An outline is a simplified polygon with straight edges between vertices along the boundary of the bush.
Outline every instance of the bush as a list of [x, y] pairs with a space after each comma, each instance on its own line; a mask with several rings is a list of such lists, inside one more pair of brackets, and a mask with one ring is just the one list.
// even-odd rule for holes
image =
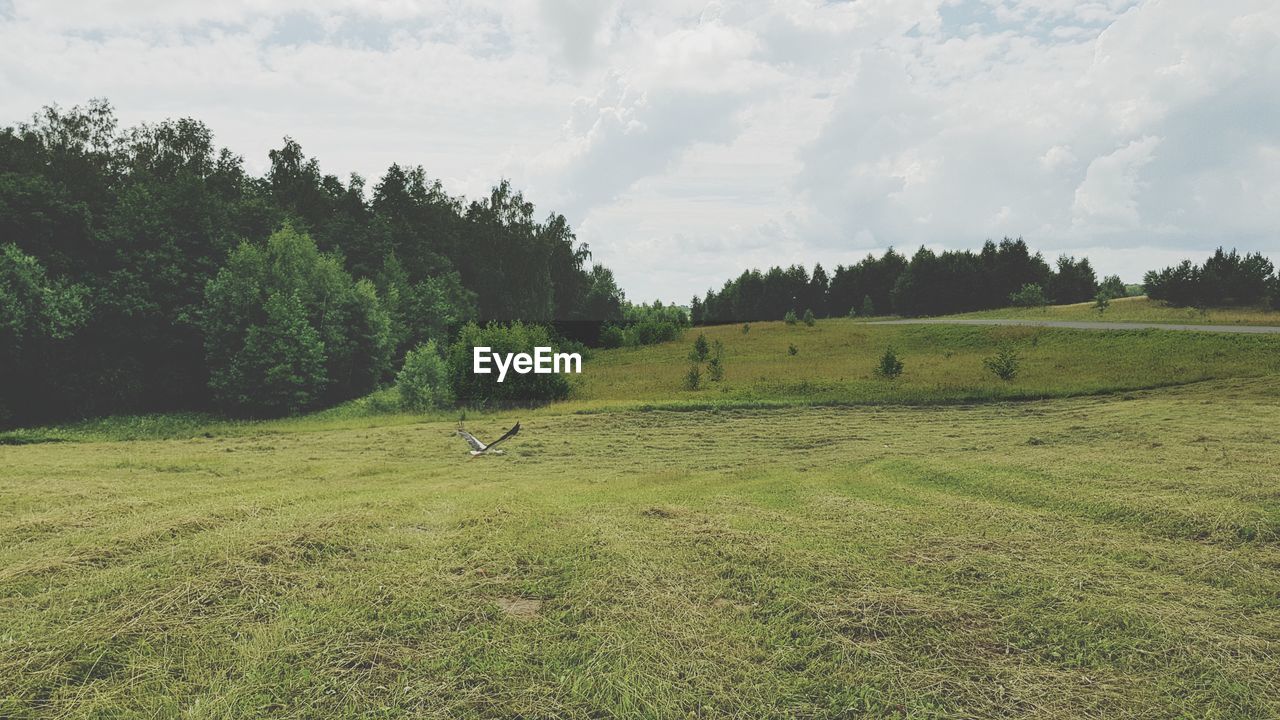
[[411, 350], [406, 354], [403, 366], [396, 378], [398, 390], [402, 407], [407, 410], [420, 411], [446, 407], [453, 404], [454, 394], [449, 381], [449, 370], [435, 341], [432, 340]]
[[689, 316], [676, 305], [664, 305], [656, 300], [652, 305], [641, 304], [637, 305], [627, 303], [623, 309], [625, 332], [625, 344], [631, 346], [651, 345], [678, 339], [684, 329], [690, 325]]
[[497, 371], [487, 374], [473, 374], [473, 348], [479, 346], [490, 347], [494, 354], [521, 353], [533, 354], [535, 346], [552, 347], [554, 352], [560, 350], [559, 344], [553, 342], [547, 328], [539, 325], [525, 324], [517, 321], [507, 325], [492, 323], [482, 327], [470, 322], [462, 328], [457, 339], [450, 347], [447, 360], [450, 381], [459, 403], [469, 406], [526, 406], [542, 404], [566, 398], [570, 390], [569, 380], [562, 374], [519, 374], [509, 370], [503, 382], [499, 383]]
[[793, 310], [788, 310], [784, 316], [784, 320], [787, 325], [795, 325], [797, 322], [797, 316]]
[[690, 367], [684, 378], [684, 388], [687, 390], [698, 390], [701, 384], [701, 373], [700, 366], [694, 362]]
[[708, 342], [704, 334], [700, 333], [695, 341], [693, 346], [692, 359], [698, 362], [706, 360], [710, 349]]
[[811, 309], [806, 309], [803, 317], [803, 321], [806, 326], [812, 327], [815, 325], [816, 321], [815, 315]]
[[718, 382], [722, 380], [724, 375], [723, 356], [724, 348], [722, 343], [717, 339], [713, 345], [710, 358], [708, 362], [708, 375], [710, 380], [714, 382]]
[[1109, 307], [1111, 296], [1104, 290], [1100, 290], [1095, 297], [1094, 309], [1098, 311], [1100, 315], [1105, 312]]
[[1006, 347], [1000, 349], [996, 355], [983, 360], [983, 365], [987, 370], [1003, 381], [1012, 381], [1018, 374], [1020, 367], [1020, 359], [1018, 353], [1010, 348]]
[[623, 329], [613, 324], [607, 324], [602, 329], [600, 335], [600, 343], [603, 348], [616, 348], [620, 347], [626, 343], [626, 335]]
[[750, 324], [748, 323], [744, 323], [741, 331], [744, 336], [750, 332]]
[[788, 349], [788, 353], [790, 356], [794, 356], [798, 354], [798, 348], [793, 344], [789, 344]]
[[1042, 286], [1032, 283], [1024, 284], [1018, 291], [1010, 294], [1009, 299], [1010, 303], [1018, 307], [1042, 307], [1047, 305], [1048, 301]]
[[900, 376], [904, 368], [904, 362], [898, 357], [894, 348], [888, 347], [882, 355], [878, 364], [874, 371], [877, 376], [883, 379], [892, 380]]
[[632, 346], [650, 345], [674, 340], [678, 338], [683, 327], [671, 321], [650, 319], [627, 327], [626, 344]]

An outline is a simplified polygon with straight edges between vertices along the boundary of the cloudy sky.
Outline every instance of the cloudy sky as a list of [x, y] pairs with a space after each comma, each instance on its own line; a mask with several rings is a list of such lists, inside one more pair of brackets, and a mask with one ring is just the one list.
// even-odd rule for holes
[[333, 0], [0, 0], [0, 123], [23, 121], [42, 105], [107, 97], [125, 125], [187, 115], [201, 119], [257, 173], [285, 134], [295, 138], [330, 173], [378, 178], [391, 162], [422, 165], [454, 194], [480, 195], [499, 178], [510, 178], [540, 209], [561, 211], [634, 299], [686, 300], [746, 267], [819, 261], [829, 268], [893, 244], [900, 249], [975, 247], [986, 238], [1021, 235], [1047, 255], [1085, 253], [1100, 271], [1137, 281], [1144, 270], [1224, 244], [1280, 255], [1280, 4], [1274, 0], [885, 0], [748, 2], [578, 0], [376, 1], [357, 6]]

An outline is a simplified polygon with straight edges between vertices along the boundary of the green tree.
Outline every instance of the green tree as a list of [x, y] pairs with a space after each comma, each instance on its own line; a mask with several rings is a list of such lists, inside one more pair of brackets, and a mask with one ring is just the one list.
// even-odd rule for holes
[[1002, 346], [996, 355], [983, 359], [983, 366], [996, 377], [1007, 382], [1015, 379], [1020, 369], [1020, 356], [1014, 349]]
[[702, 376], [700, 366], [696, 363], [692, 363], [689, 369], [685, 375], [683, 383], [684, 389], [692, 391], [700, 389]]
[[1100, 292], [1104, 293], [1111, 299], [1122, 298], [1127, 296], [1127, 289], [1125, 283], [1116, 275], [1109, 275], [1104, 278], [1099, 287]]
[[418, 411], [447, 407], [454, 402], [454, 395], [450, 382], [448, 367], [435, 341], [432, 340], [408, 352], [401, 370], [396, 377], [397, 387], [403, 408]]
[[1093, 308], [1100, 314], [1104, 313], [1109, 308], [1111, 297], [1105, 290], [1099, 290], [1096, 296]]
[[897, 354], [894, 348], [888, 347], [882, 355], [874, 371], [877, 376], [883, 379], [892, 380], [900, 376], [904, 369], [904, 363]]
[[815, 315], [811, 309], [806, 309], [803, 317], [803, 321], [805, 325], [811, 327], [815, 325], [816, 321]]
[[264, 305], [264, 322], [248, 327], [243, 348], [230, 365], [215, 372], [210, 379], [215, 392], [242, 412], [256, 416], [268, 416], [297, 413], [315, 406], [323, 394], [327, 383], [325, 368], [325, 348], [319, 334], [307, 319], [305, 308], [296, 295], [272, 292]]
[[1047, 293], [1054, 303], [1065, 304], [1084, 302], [1094, 297], [1098, 290], [1095, 274], [1087, 258], [1076, 259], [1069, 256], [1063, 255], [1058, 258], [1056, 271], [1051, 277], [1048, 284]]
[[1044, 307], [1048, 302], [1045, 294], [1043, 288], [1039, 285], [1029, 283], [1025, 285], [1020, 289], [1009, 296], [1009, 302], [1014, 306], [1027, 308], [1038, 307]]
[[704, 333], [699, 334], [693, 345], [692, 358], [694, 361], [699, 362], [706, 360], [710, 349], [708, 341]]
[[[288, 226], [270, 236], [264, 248], [245, 242], [231, 253], [224, 268], [207, 284], [202, 318], [211, 391], [218, 405], [233, 413], [276, 414], [295, 411], [299, 407], [342, 400], [371, 391], [387, 371], [391, 346], [390, 321], [371, 281], [353, 282], [337, 258], [319, 252], [310, 237]], [[261, 352], [292, 349], [286, 344], [269, 343], [260, 335], [266, 327], [281, 328], [286, 318], [278, 304], [286, 301], [299, 304], [306, 324], [318, 334], [323, 371], [319, 381], [310, 373], [299, 371], [296, 375], [306, 381], [305, 392], [313, 396], [300, 403], [277, 392], [268, 407], [256, 401], [255, 384], [267, 381], [261, 370], [269, 360], [255, 361], [253, 368], [239, 367], [256, 327], [255, 349]], [[291, 330], [303, 343], [305, 333], [293, 325]], [[276, 318], [272, 318], [268, 306], [274, 296]]]
[[37, 259], [24, 253], [12, 244], [0, 245], [0, 380], [0, 426], [15, 422], [49, 419], [40, 412], [40, 399], [57, 390], [48, 385], [57, 378], [49, 373], [49, 368], [61, 367], [60, 358], [66, 350], [65, 342], [82, 327], [88, 315], [83, 287], [63, 283], [48, 278], [44, 268]]
[[718, 382], [722, 380], [724, 376], [724, 348], [723, 344], [720, 340], [716, 340], [713, 344], [708, 362], [708, 376], [711, 381]]

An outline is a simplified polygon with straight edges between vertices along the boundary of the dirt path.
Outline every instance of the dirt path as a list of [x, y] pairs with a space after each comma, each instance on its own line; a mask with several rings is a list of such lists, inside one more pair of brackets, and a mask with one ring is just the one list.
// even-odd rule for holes
[[957, 318], [917, 318], [885, 321], [874, 321], [868, 324], [887, 325], [930, 324], [974, 325], [1013, 325], [1095, 330], [1128, 330], [1151, 329], [1230, 333], [1280, 334], [1280, 326], [1220, 325], [1163, 323], [1079, 321], [1032, 320], [1016, 319], [978, 318], [961, 319]]

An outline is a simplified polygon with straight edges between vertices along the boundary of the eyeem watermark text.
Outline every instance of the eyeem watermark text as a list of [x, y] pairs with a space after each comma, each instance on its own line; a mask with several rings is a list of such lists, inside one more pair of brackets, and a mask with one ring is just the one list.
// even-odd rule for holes
[[473, 374], [491, 374], [496, 366], [498, 376], [496, 381], [502, 383], [510, 369], [519, 374], [581, 373], [582, 359], [580, 353], [556, 353], [549, 347], [535, 347], [532, 355], [525, 353], [494, 353], [489, 346], [475, 346], [473, 350]]

